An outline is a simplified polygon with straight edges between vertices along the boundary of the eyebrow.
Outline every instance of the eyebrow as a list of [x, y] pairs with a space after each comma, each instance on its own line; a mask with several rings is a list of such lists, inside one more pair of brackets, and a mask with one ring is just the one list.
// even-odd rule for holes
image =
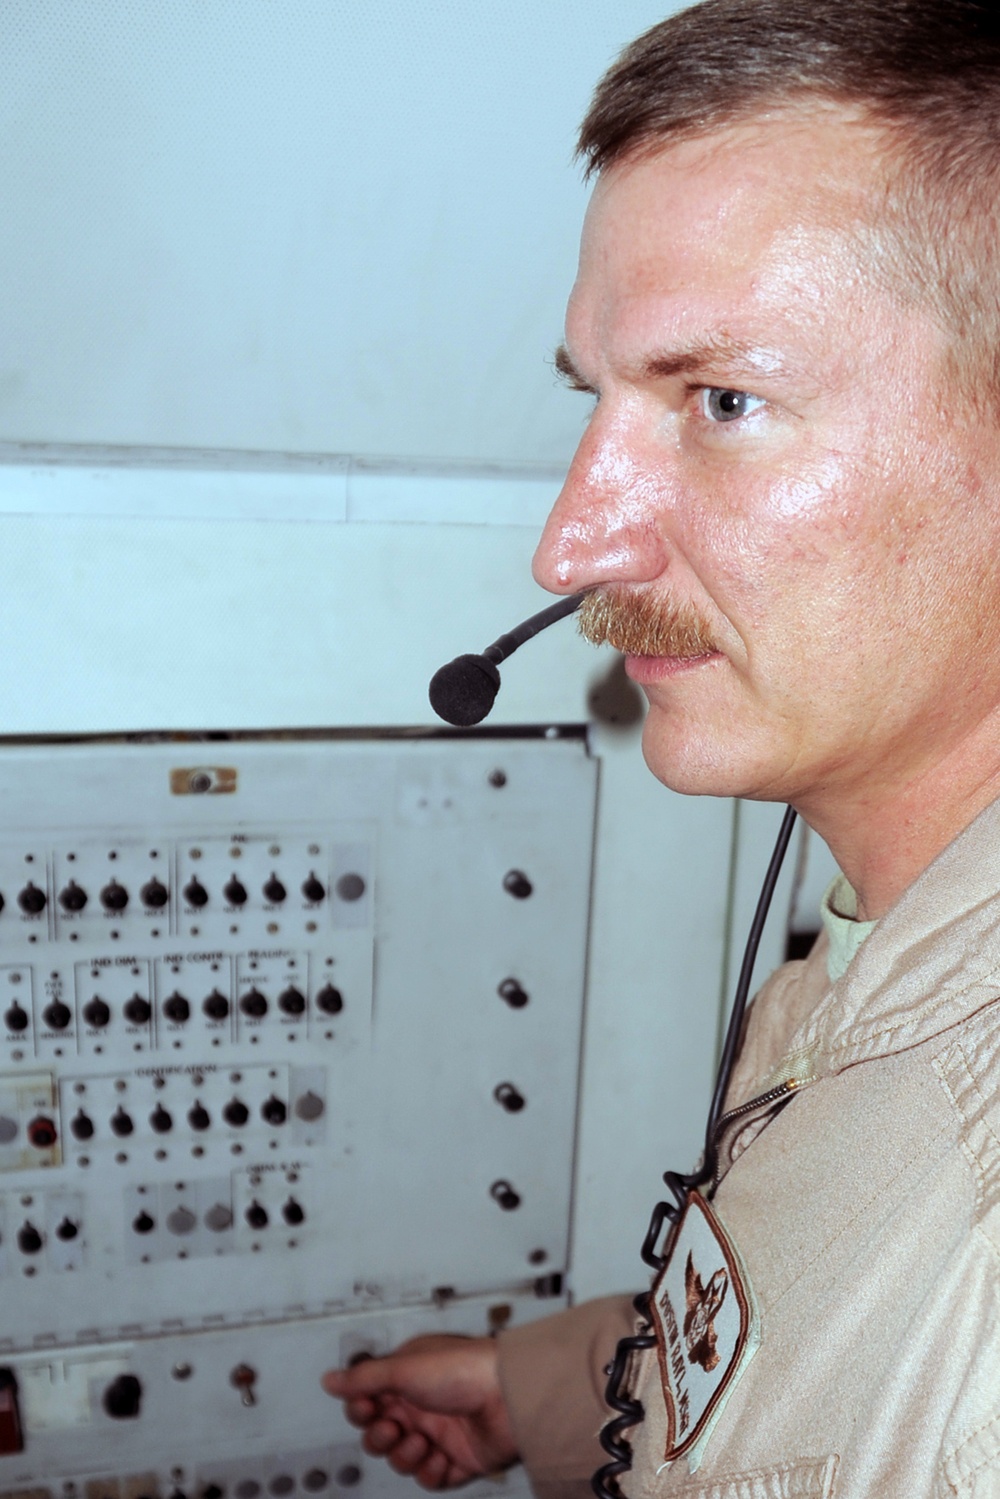
[[[774, 376], [789, 373], [788, 365], [777, 352], [740, 340], [721, 335], [680, 349], [650, 354], [628, 372], [631, 378], [641, 381], [667, 378], [680, 374], [694, 375], [725, 372], [725, 376], [746, 377]], [[595, 394], [595, 389], [580, 373], [565, 346], [561, 344], [555, 352], [554, 365], [558, 374], [572, 389]]]

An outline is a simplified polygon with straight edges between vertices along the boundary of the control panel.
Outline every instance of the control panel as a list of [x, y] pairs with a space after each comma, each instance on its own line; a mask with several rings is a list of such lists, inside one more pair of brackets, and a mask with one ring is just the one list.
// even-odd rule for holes
[[425, 1329], [482, 1332], [559, 1307], [566, 1270], [597, 769], [578, 730], [512, 734], [227, 736], [0, 746], [0, 1494], [56, 1499], [223, 1499], [399, 1486], [385, 1465], [371, 1466], [318, 1381], [323, 1368]]

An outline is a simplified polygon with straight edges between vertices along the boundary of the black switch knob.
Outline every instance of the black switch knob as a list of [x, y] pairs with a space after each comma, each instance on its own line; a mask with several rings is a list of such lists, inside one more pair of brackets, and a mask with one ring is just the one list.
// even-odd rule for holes
[[287, 1117], [287, 1109], [285, 1103], [273, 1093], [261, 1106], [261, 1115], [267, 1123], [275, 1126], [283, 1124]]
[[202, 884], [196, 878], [192, 878], [184, 888], [184, 896], [189, 905], [198, 908], [202, 908], [208, 903], [209, 897], [208, 892]]
[[152, 1231], [155, 1226], [155, 1221], [144, 1209], [133, 1221], [132, 1227], [134, 1231], [140, 1234], [146, 1234]]
[[83, 1016], [88, 1025], [97, 1028], [101, 1028], [107, 1025], [110, 1019], [110, 1009], [106, 1002], [100, 997], [96, 996], [83, 1007]]
[[296, 1226], [302, 1223], [305, 1218], [305, 1213], [303, 1208], [294, 1198], [290, 1198], [284, 1205], [282, 1209], [282, 1213], [286, 1223], [292, 1226]]
[[326, 985], [316, 994], [316, 1004], [321, 1011], [331, 1015], [338, 1014], [344, 1009], [344, 1001], [341, 991], [332, 985]]
[[520, 1206], [521, 1198], [508, 1181], [504, 1180], [498, 1180], [493, 1183], [489, 1189], [490, 1195], [504, 1211], [511, 1211], [516, 1209]]
[[53, 1001], [43, 1010], [43, 1018], [48, 1026], [54, 1030], [63, 1030], [68, 1027], [72, 1019], [72, 1014], [68, 1007], [60, 1001]]
[[223, 1108], [223, 1117], [228, 1124], [235, 1127], [241, 1127], [246, 1124], [249, 1117], [249, 1109], [240, 1099], [234, 1098]]
[[247, 1223], [254, 1229], [261, 1229], [267, 1226], [269, 1221], [269, 1216], [263, 1205], [254, 1200], [247, 1209], [245, 1215]]
[[24, 1254], [35, 1254], [41, 1250], [43, 1242], [42, 1236], [30, 1221], [26, 1221], [17, 1234], [18, 1247]]
[[84, 909], [88, 900], [87, 892], [72, 879], [69, 884], [60, 892], [59, 901], [64, 910], [68, 912], [78, 912]]
[[264, 994], [254, 988], [242, 996], [240, 1003], [240, 1009], [246, 1015], [253, 1018], [260, 1018], [266, 1014], [268, 1009], [268, 1001]]
[[148, 1024], [151, 1013], [150, 1003], [140, 995], [136, 994], [126, 1002], [123, 1008], [124, 1017], [131, 1025], [143, 1025]]
[[498, 988], [498, 993], [512, 1008], [519, 1009], [525, 1007], [529, 1002], [529, 997], [519, 982], [513, 978], [507, 978], [501, 982]]
[[17, 898], [19, 906], [26, 914], [37, 915], [44, 909], [47, 903], [47, 897], [45, 891], [35, 886], [33, 882], [29, 881], [28, 885], [21, 890]]
[[494, 1089], [494, 1097], [507, 1112], [519, 1112], [525, 1107], [525, 1100], [523, 1096], [513, 1084], [508, 1082], [503, 1082]]
[[128, 1137], [133, 1131], [134, 1127], [133, 1120], [120, 1104], [110, 1122], [112, 1131], [119, 1137]]
[[197, 1131], [203, 1131], [210, 1127], [211, 1120], [210, 1115], [201, 1103], [196, 1101], [188, 1114], [188, 1121], [191, 1128]]
[[525, 899], [531, 896], [533, 887], [529, 879], [522, 871], [514, 869], [507, 872], [503, 879], [503, 887], [505, 891], [518, 899]]
[[241, 906], [245, 904], [248, 898], [248, 893], [245, 887], [236, 876], [232, 876], [223, 889], [223, 895], [229, 904], [235, 906]]
[[325, 887], [312, 870], [301, 888], [303, 895], [308, 902], [315, 904], [323, 901], [326, 894]]
[[215, 1021], [221, 1021], [229, 1015], [229, 999], [216, 988], [203, 1002], [203, 1010], [206, 1016]]
[[81, 1108], [71, 1122], [70, 1127], [75, 1138], [82, 1141], [93, 1137], [95, 1126], [91, 1119]]
[[143, 904], [152, 909], [158, 910], [167, 905], [169, 898], [169, 892], [167, 888], [159, 879], [154, 877], [141, 888], [140, 895]]
[[163, 1013], [168, 1020], [175, 1023], [184, 1023], [190, 1018], [190, 1002], [177, 991], [165, 1000], [163, 1006]]
[[266, 900], [272, 904], [279, 904], [286, 899], [287, 892], [285, 887], [276, 874], [272, 873], [269, 879], [263, 887], [263, 893]]
[[61, 1240], [65, 1242], [71, 1241], [77, 1237], [79, 1230], [79, 1225], [67, 1216], [60, 1223], [56, 1229], [56, 1236]]
[[103, 888], [100, 894], [101, 901], [106, 910], [116, 912], [122, 911], [127, 907], [129, 898], [127, 890], [117, 880], [113, 880]]
[[107, 1414], [116, 1419], [131, 1419], [139, 1416], [142, 1396], [142, 1387], [137, 1377], [130, 1374], [121, 1374], [107, 1388], [103, 1397], [103, 1405]]
[[305, 997], [296, 987], [288, 987], [279, 997], [278, 1003], [281, 1010], [286, 1014], [293, 1016], [301, 1015], [306, 1007]]
[[150, 1126], [156, 1132], [161, 1134], [169, 1132], [173, 1125], [172, 1115], [159, 1103], [156, 1108], [150, 1116]]
[[28, 1013], [16, 1002], [6, 1011], [5, 1020], [8, 1029], [13, 1032], [21, 1032], [27, 1028], [29, 1023]]

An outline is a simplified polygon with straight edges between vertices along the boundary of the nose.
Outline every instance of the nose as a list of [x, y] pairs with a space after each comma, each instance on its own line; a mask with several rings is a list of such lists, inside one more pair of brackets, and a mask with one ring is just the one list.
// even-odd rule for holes
[[621, 432], [598, 430], [596, 415], [575, 454], [561, 491], [546, 522], [533, 559], [532, 570], [536, 582], [553, 593], [573, 594], [611, 583], [644, 583], [658, 577], [668, 563], [661, 523], [665, 512], [664, 476], [653, 474]]

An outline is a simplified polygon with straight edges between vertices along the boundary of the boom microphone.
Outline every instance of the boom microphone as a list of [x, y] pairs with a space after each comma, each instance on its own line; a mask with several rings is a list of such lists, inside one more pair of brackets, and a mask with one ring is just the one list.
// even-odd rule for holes
[[576, 611], [581, 605], [584, 595], [579, 593], [562, 599], [524, 621], [511, 632], [500, 637], [480, 655], [464, 654], [439, 669], [429, 683], [429, 696], [432, 708], [445, 722], [460, 727], [468, 727], [480, 723], [491, 711], [501, 683], [497, 666], [528, 640], [550, 625]]

